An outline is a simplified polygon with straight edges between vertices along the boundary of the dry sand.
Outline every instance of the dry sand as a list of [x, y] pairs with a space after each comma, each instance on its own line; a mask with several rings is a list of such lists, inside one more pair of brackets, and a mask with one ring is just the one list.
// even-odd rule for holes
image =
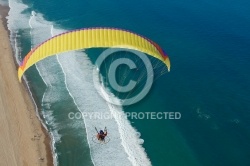
[[[17, 75], [17, 68], [15, 65], [9, 40], [8, 36], [8, 32], [5, 27], [3, 23], [4, 19], [0, 19], [0, 166], [17, 166], [28, 165], [32, 166], [39, 165], [45, 166], [46, 165], [52, 165], [52, 156], [50, 148], [50, 140], [47, 134], [36, 115], [34, 104], [33, 104], [28, 92], [24, 85], [18, 82]], [[3, 11], [7, 9], [0, 6], [1, 14], [3, 16]]]

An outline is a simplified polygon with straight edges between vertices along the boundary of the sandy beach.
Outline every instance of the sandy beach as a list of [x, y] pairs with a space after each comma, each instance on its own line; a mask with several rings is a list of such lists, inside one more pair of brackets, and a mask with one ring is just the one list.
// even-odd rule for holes
[[4, 17], [7, 15], [8, 9], [7, 7], [0, 6], [0, 11], [1, 16], [0, 23], [0, 60], [0, 135], [0, 166], [15, 166], [28, 165], [32, 166], [39, 165], [53, 165], [52, 156], [50, 146], [50, 138], [41, 124], [36, 114], [35, 108], [33, 103], [29, 95], [27, 88], [22, 84], [18, 82], [17, 73], [17, 67], [15, 64], [8, 36], [8, 32], [6, 29], [6, 20]]

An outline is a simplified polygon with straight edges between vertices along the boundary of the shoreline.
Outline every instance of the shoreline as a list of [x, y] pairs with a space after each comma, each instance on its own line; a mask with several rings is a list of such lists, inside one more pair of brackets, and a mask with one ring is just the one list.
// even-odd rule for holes
[[4, 6], [0, 4], [0, 14], [3, 25], [5, 29], [8, 33], [9, 36], [10, 34], [10, 33], [7, 26], [7, 18], [6, 18], [8, 15], [9, 10], [10, 10], [9, 6]]
[[51, 147], [51, 139], [49, 134], [40, 121], [36, 112], [36, 107], [31, 98], [27, 85], [24, 83], [19, 83], [17, 77], [17, 71], [18, 65], [14, 58], [9, 38], [10, 33], [7, 27], [7, 21], [6, 16], [8, 16], [9, 7], [0, 5], [0, 32], [1, 36], [0, 53], [1, 53], [0, 60], [0, 112], [2, 117], [0, 119], [0, 128], [2, 133], [0, 139], [1, 150], [0, 151], [0, 165], [53, 165], [53, 155]]

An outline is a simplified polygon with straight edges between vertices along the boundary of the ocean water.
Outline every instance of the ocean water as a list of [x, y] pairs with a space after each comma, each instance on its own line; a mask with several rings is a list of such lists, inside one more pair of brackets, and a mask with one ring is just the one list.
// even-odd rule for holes
[[[129, 106], [120, 107], [109, 104], [100, 96], [93, 85], [92, 74], [96, 57], [102, 50], [91, 50], [71, 52], [51, 57], [30, 68], [26, 73], [25, 78], [36, 102], [38, 113], [47, 129], [51, 133], [55, 165], [87, 165], [126, 165], [183, 166], [183, 165], [224, 166], [232, 165], [246, 166], [250, 165], [250, 86], [250, 46], [250, 2], [246, 0], [232, 1], [233, 0], [209, 1], [165, 1], [161, 0], [132, 1], [103, 1], [55, 0], [46, 2], [37, 0], [8, 0], [10, 10], [8, 20], [8, 27], [11, 32], [11, 41], [18, 63], [29, 52], [31, 48], [52, 36], [70, 30], [89, 27], [113, 27], [127, 29], [147, 37], [159, 44], [169, 55], [171, 62], [171, 72], [163, 75], [156, 79], [148, 95], [139, 103]], [[68, 118], [68, 113], [104, 112], [111, 113], [142, 112], [180, 112], [182, 116], [179, 120], [120, 119], [104, 120], [95, 120], [88, 118], [73, 120]], [[108, 126], [110, 140], [109, 144], [101, 145], [97, 144], [92, 141], [95, 131], [94, 127], [102, 128]], [[97, 72], [93, 77], [98, 77]], [[99, 87], [99, 93], [103, 89]]]

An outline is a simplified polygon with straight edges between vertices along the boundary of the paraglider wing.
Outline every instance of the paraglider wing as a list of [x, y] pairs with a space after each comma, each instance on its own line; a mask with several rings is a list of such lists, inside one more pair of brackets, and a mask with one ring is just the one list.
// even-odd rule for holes
[[160, 47], [160, 46], [150, 40], [146, 38], [131, 32], [123, 30], [118, 29], [106, 28], [91, 28], [85, 29], [76, 30], [60, 34], [49, 39], [36, 47], [29, 52], [25, 57], [18, 70], [18, 78], [21, 83], [21, 78], [25, 71], [30, 67], [39, 61], [47, 57], [57, 54], [69, 51], [82, 49], [95, 48], [108, 48], [106, 47], [123, 48], [132, 49], [143, 52], [160, 60], [168, 66], [168, 71], [170, 71], [170, 62], [168, 57]]

